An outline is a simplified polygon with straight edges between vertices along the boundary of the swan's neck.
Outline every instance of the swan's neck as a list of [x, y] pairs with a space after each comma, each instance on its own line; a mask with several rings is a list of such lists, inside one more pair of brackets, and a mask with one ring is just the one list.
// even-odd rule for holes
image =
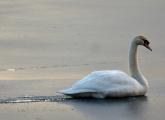
[[137, 48], [138, 46], [135, 42], [134, 40], [131, 44], [129, 52], [129, 65], [131, 76], [135, 79], [142, 85], [146, 88], [148, 88], [148, 83], [144, 76], [143, 75], [140, 71], [139, 67], [138, 67], [137, 52]]

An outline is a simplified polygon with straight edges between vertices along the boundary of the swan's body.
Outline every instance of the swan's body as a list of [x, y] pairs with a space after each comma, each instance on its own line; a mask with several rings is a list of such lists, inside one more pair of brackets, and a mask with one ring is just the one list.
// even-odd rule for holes
[[139, 45], [143, 45], [149, 49], [151, 50], [151, 48], [149, 46], [149, 42], [142, 36], [137, 36], [132, 42], [130, 47], [129, 56], [129, 64], [130, 68], [131, 76], [129, 76], [125, 73], [119, 70], [113, 70], [97, 71], [93, 72], [81, 80], [74, 84], [71, 88], [64, 90], [60, 91], [60, 93], [74, 97], [92, 97], [96, 98], [115, 97], [119, 97], [136, 96], [145, 95], [145, 94], [147, 91], [148, 87], [148, 83], [140, 71], [137, 64], [137, 46]]

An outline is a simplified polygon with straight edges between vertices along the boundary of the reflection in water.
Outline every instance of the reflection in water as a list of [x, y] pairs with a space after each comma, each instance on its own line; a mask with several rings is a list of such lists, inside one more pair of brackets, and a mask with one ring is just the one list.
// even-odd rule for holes
[[83, 99], [73, 100], [66, 103], [71, 105], [88, 117], [93, 119], [96, 120], [108, 120], [112, 119], [123, 120], [143, 119], [145, 117], [145, 113], [147, 105], [147, 97], [143, 96], [145, 97], [139, 97], [114, 99], [102, 99], [104, 100], [96, 99]]
[[31, 96], [21, 97], [6, 99], [0, 99], [0, 102], [1, 104], [6, 103], [18, 103], [45, 102], [58, 102], [64, 104], [70, 105], [74, 107], [75, 109], [79, 111], [87, 117], [94, 120], [100, 120], [100, 119], [104, 120], [115, 119], [120, 120], [144, 119], [147, 108], [148, 102], [147, 97], [143, 96], [144, 97], [132, 97], [128, 98], [112, 99], [72, 99], [72, 98], [60, 95], [61, 96]]

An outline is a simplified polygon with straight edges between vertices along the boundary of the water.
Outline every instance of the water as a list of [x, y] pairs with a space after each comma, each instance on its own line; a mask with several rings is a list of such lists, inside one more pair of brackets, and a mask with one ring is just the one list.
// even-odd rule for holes
[[[138, 119], [145, 120], [160, 120], [164, 118], [165, 106], [165, 80], [164, 82], [165, 60], [164, 50], [165, 42], [164, 26], [165, 16], [163, 13], [165, 9], [163, 0], [145, 0], [141, 1], [135, 0], [127, 0], [123, 1], [115, 0], [90, 0], [86, 1], [80, 0], [12, 0], [1, 0], [0, 3], [0, 88], [0, 117], [5, 120], [32, 119], [40, 120], [45, 119], [53, 119], [58, 118], [58, 120], [72, 119], [73, 120], [95, 120], [100, 119], [107, 120], [111, 119], [126, 120]], [[152, 51], [151, 52], [142, 47], [139, 47], [139, 63], [142, 71], [148, 80], [150, 87], [149, 91], [145, 97], [139, 98], [128, 98], [115, 100], [79, 99], [80, 100], [69, 99], [56, 93], [57, 91], [71, 86], [76, 81], [83, 78], [86, 75], [95, 70], [115, 69], [119, 69], [128, 73], [128, 52], [129, 42], [137, 35], [143, 35], [150, 40]]]
[[0, 99], [0, 104], [4, 104], [17, 103], [25, 103], [40, 102], [61, 102], [67, 99], [67, 97], [65, 96], [25, 96], [23, 97], [12, 98], [4, 99]]
[[[58, 78], [67, 79], [79, 79], [90, 72], [90, 71], [104, 69], [120, 69], [127, 72], [128, 51], [129, 43], [133, 38], [135, 36], [141, 34], [147, 37], [150, 41], [153, 52], [151, 53], [143, 48], [140, 49], [141, 59], [144, 72], [151, 72], [159, 76], [160, 72], [164, 70], [164, 64], [165, 57], [163, 52], [165, 44], [164, 39], [165, 37], [163, 31], [165, 31], [164, 22], [165, 17], [162, 13], [164, 10], [164, 1], [160, 0], [157, 1], [153, 0], [148, 1], [148, 0], [143, 1], [134, 0], [118, 1], [114, 0], [106, 1], [92, 0], [88, 1], [74, 0], [40, 0], [42, 1], [34, 0], [14, 0], [14, 2], [9, 0], [1, 0], [0, 3], [1, 10], [0, 15], [0, 53], [1, 57], [0, 64], [0, 80], [15, 80], [50, 79], [54, 79]], [[82, 66], [87, 63], [90, 66]], [[99, 63], [105, 63], [100, 65]], [[40, 68], [45, 68], [44, 70]], [[62, 67], [67, 66], [69, 67]]]

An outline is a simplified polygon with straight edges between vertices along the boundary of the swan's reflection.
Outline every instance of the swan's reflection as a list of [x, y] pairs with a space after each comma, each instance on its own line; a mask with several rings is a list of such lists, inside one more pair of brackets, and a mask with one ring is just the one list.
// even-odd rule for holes
[[76, 109], [91, 119], [96, 120], [117, 120], [131, 120], [142, 119], [145, 117], [145, 113], [147, 105], [147, 97], [145, 96], [141, 97], [128, 98], [112, 99], [73, 99], [65, 103], [71, 105]]

